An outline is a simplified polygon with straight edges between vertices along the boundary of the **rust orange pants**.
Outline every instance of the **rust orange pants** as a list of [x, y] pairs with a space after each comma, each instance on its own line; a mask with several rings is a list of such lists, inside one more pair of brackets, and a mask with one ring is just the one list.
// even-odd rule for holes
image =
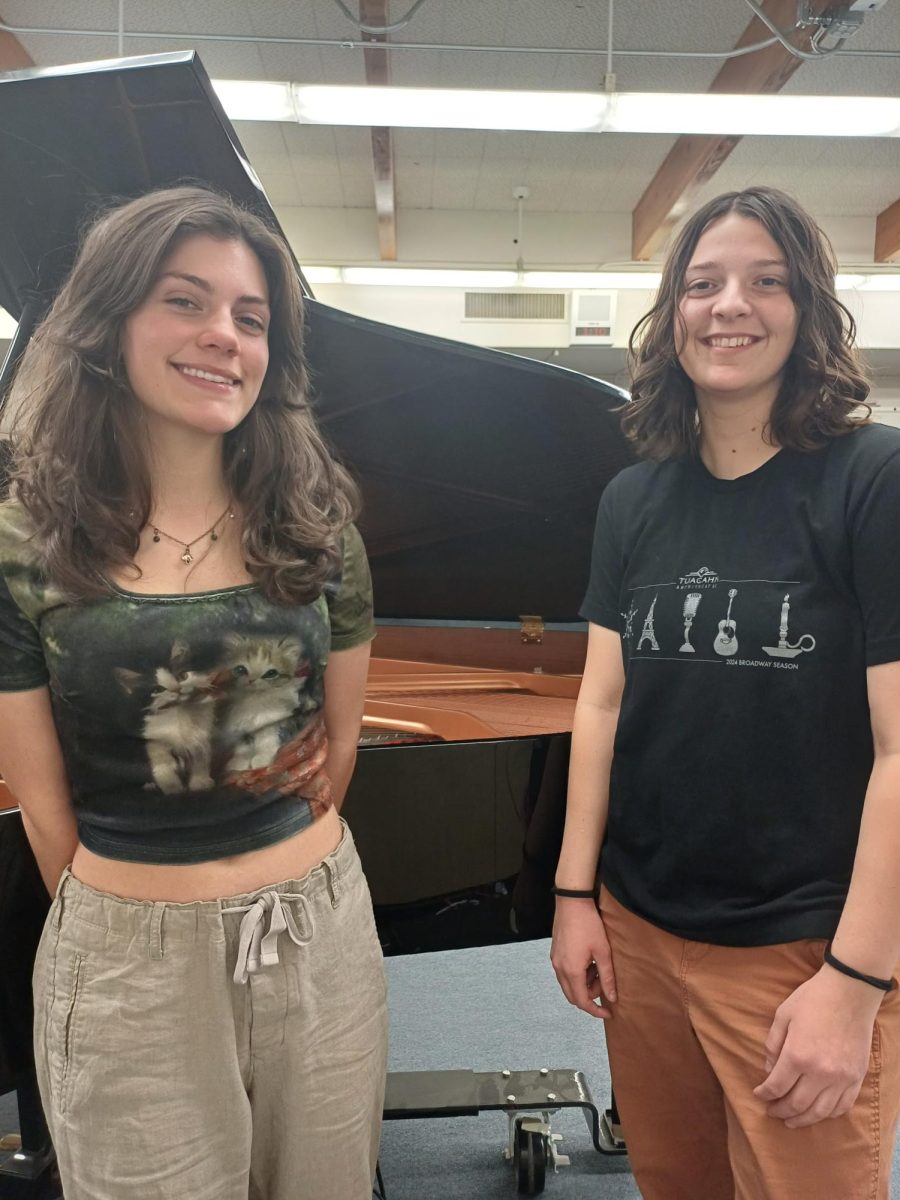
[[765, 947], [735, 948], [699, 943], [672, 936], [630, 913], [604, 889], [601, 894], [601, 911], [612, 950], [618, 995], [613, 1016], [605, 1025], [613, 1086], [635, 1177], [644, 1200], [888, 1200], [893, 1145], [900, 1105], [900, 991], [888, 992], [876, 1020], [869, 1070], [854, 1108], [844, 1116], [799, 1129], [788, 1129], [782, 1121], [768, 1117], [752, 1090], [766, 1077], [764, 1043], [779, 1003], [821, 967], [824, 940], [807, 940]]

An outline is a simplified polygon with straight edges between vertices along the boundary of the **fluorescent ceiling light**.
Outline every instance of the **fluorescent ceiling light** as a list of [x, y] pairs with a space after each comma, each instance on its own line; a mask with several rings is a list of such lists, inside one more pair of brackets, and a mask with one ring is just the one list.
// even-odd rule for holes
[[246, 80], [215, 80], [213, 86], [230, 120], [260, 120], [290, 122], [297, 121], [293, 93], [294, 85], [289, 83]]
[[[392, 287], [399, 286], [510, 289], [525, 287], [571, 290], [635, 290], [656, 291], [661, 281], [661, 273], [653, 271], [525, 271], [478, 269], [440, 269], [367, 266], [363, 267], [320, 265], [302, 268], [309, 283]], [[900, 272], [859, 272], [836, 275], [834, 284], [838, 290], [853, 290], [871, 292], [900, 291]]]
[[850, 274], [838, 274], [835, 278], [835, 285], [837, 290], [850, 290], [870, 292], [891, 292], [900, 291], [900, 273], [885, 273], [877, 272], [869, 274], [860, 273]]
[[0, 340], [11, 340], [15, 333], [17, 327], [17, 323], [11, 315], [7, 313], [4, 309], [0, 308]]
[[465, 288], [503, 288], [515, 286], [519, 277], [516, 271], [490, 270], [478, 270], [344, 267], [342, 271], [343, 280], [346, 284], [392, 286], [435, 286]]
[[525, 287], [545, 288], [619, 290], [654, 290], [660, 285], [661, 277], [660, 272], [621, 272], [525, 271], [523, 281]]
[[309, 283], [327, 284], [332, 283], [339, 283], [343, 282], [343, 275], [342, 268], [338, 266], [311, 266], [302, 268], [303, 274], [306, 279]]
[[510, 130], [561, 132], [595, 132], [859, 137], [900, 137], [900, 98], [853, 96], [740, 95], [726, 94], [565, 92], [307, 85], [250, 81], [218, 80], [213, 83], [229, 117], [234, 120], [293, 121], [304, 124]]

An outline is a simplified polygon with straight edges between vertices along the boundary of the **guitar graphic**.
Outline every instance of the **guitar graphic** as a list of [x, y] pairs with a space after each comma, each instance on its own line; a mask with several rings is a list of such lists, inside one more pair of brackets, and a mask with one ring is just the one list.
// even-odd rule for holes
[[730, 619], [733, 600], [737, 594], [737, 589], [733, 588], [728, 590], [729, 603], [725, 619], [718, 622], [718, 632], [713, 643], [713, 648], [716, 653], [723, 656], [732, 656], [737, 652], [738, 644], [736, 633], [736, 622]]

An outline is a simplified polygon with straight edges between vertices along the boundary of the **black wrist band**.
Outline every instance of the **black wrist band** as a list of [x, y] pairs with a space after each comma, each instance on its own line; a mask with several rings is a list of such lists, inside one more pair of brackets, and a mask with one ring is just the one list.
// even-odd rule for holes
[[596, 890], [585, 890], [561, 888], [554, 885], [551, 889], [551, 893], [555, 896], [567, 898], [581, 898], [596, 899], [598, 894]]
[[885, 992], [891, 991], [896, 985], [894, 979], [883, 979], [860, 972], [839, 960], [831, 952], [832, 944], [829, 940], [824, 952], [824, 961], [834, 969], [848, 977], [858, 980]]

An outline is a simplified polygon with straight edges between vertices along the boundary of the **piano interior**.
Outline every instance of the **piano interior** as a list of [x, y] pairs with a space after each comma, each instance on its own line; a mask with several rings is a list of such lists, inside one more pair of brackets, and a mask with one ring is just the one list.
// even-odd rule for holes
[[552, 917], [550, 887], [562, 832], [569, 741], [587, 638], [582, 630], [545, 630], [538, 635], [518, 629], [380, 624], [370, 667], [357, 767], [343, 808], [363, 856], [385, 952], [402, 953], [496, 943], [548, 933]]
[[578, 676], [559, 676], [400, 660], [375, 657], [371, 660], [360, 744], [364, 746], [398, 735], [398, 740], [459, 741], [570, 732], [579, 682]]

